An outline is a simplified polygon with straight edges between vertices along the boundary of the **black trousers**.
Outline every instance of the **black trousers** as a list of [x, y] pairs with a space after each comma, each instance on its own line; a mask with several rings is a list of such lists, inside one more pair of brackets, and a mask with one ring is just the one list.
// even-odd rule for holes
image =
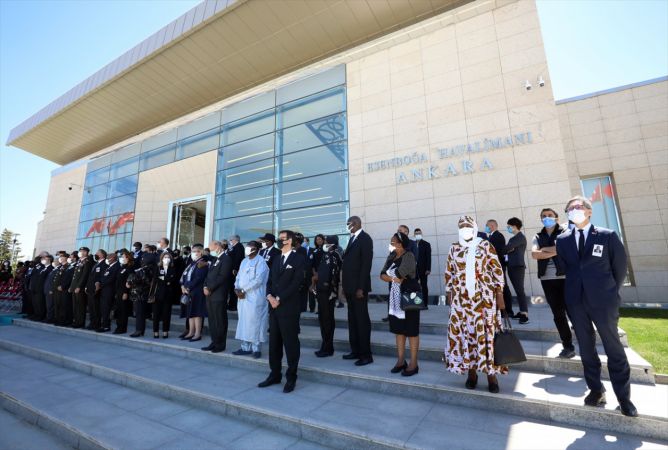
[[34, 292], [32, 296], [33, 304], [34, 315], [37, 320], [42, 320], [46, 318], [46, 300], [43, 292]]
[[156, 302], [153, 305], [153, 329], [154, 333], [159, 332], [159, 327], [161, 321], [162, 323], [162, 331], [166, 333], [170, 331], [170, 328], [172, 311], [171, 296], [165, 296], [161, 299], [156, 298]]
[[334, 314], [336, 303], [336, 299], [330, 299], [331, 292], [329, 290], [323, 291], [317, 291], [318, 312], [319, 312], [318, 316], [322, 341], [320, 351], [332, 353], [334, 352], [334, 348], [333, 341], [335, 329], [335, 318]]
[[111, 315], [112, 307], [114, 306], [115, 296], [108, 293], [100, 295], [100, 306], [101, 324], [101, 328], [110, 328], [111, 324]]
[[318, 303], [317, 298], [317, 294], [315, 294], [309, 289], [307, 294], [308, 296], [308, 307], [310, 312], [315, 312], [316, 310], [316, 304]]
[[229, 293], [229, 300], [227, 305], [227, 309], [231, 311], [236, 311], [237, 309], [237, 305], [238, 299], [234, 289], [234, 284], [237, 276], [233, 276], [228, 287]]
[[284, 314], [278, 315], [270, 306], [269, 319], [269, 351], [270, 377], [276, 380], [280, 380], [282, 376], [282, 363], [283, 353], [284, 349], [288, 366], [286, 373], [286, 380], [294, 382], [297, 378], [297, 373], [300, 354], [300, 343], [298, 335], [299, 331], [299, 315], [298, 310], [291, 314]]
[[64, 306], [63, 291], [58, 291], [56, 287], [53, 294], [53, 318], [55, 324], [61, 324], [64, 317]]
[[31, 317], [34, 313], [34, 307], [32, 299], [32, 294], [29, 290], [25, 289], [22, 292], [22, 305], [21, 314], [25, 314]]
[[228, 320], [227, 305], [224, 300], [220, 301], [212, 300], [212, 295], [206, 297], [206, 304], [208, 317], [209, 331], [211, 338], [211, 344], [217, 349], [225, 350], [226, 346], [226, 342], [228, 329]]
[[589, 300], [583, 290], [581, 300], [576, 302], [571, 300], [566, 304], [569, 315], [573, 323], [583, 365], [585, 379], [589, 389], [596, 392], [606, 391], [600, 379], [601, 371], [601, 363], [596, 348], [596, 333], [593, 327], [595, 325], [602, 342], [607, 358], [608, 369], [613, 388], [617, 398], [620, 402], [630, 399], [630, 369], [624, 348], [620, 340], [618, 332], [619, 304], [600, 304], [601, 300]]
[[55, 314], [54, 297], [54, 293], [52, 292], [45, 295], [46, 313], [46, 319], [49, 321], [55, 321]]
[[88, 295], [89, 322], [89, 326], [93, 329], [99, 329], [101, 325], [101, 319], [100, 296], [100, 291], [95, 292], [94, 288], [92, 288], [92, 294], [90, 289]]
[[[423, 271], [417, 271], [418, 278], [421, 288], [423, 299], [429, 305], [429, 298], [428, 279], [428, 275]], [[438, 299], [437, 297], [432, 304], [438, 304]], [[388, 304], [389, 306], [389, 301]]]
[[73, 312], [72, 295], [65, 291], [59, 291], [54, 294], [56, 312], [55, 317], [56, 324], [67, 326], [72, 324], [73, 318]]
[[115, 303], [115, 313], [116, 329], [123, 332], [127, 332], [128, 319], [131, 314], [132, 306], [132, 302], [128, 299], [124, 300], [117, 296]]
[[[528, 304], [524, 288], [525, 267], [514, 267], [508, 266], [506, 269], [506, 273], [517, 295], [517, 301], [521, 312], [528, 313]], [[506, 287], [504, 287], [504, 300], [508, 314], [512, 315], [513, 314], [511, 293], [506, 282]], [[505, 293], [507, 288], [507, 294]]]
[[368, 293], [365, 292], [362, 299], [356, 298], [355, 293], [346, 293], [346, 298], [348, 311], [349, 333], [349, 340], [352, 353], [359, 358], [371, 358], [370, 340], [371, 332], [371, 323], [368, 310]]
[[559, 334], [564, 348], [574, 350], [572, 334], [568, 321], [565, 300], [565, 279], [554, 279], [552, 280], [541, 280], [541, 284], [543, 288], [547, 302], [551, 309], [554, 322]]
[[72, 293], [73, 303], [73, 326], [82, 327], [85, 325], [86, 315], [86, 308], [88, 296], [83, 289], [80, 289], [79, 293]]
[[146, 299], [142, 298], [134, 302], [135, 320], [135, 331], [142, 333], [145, 333], [146, 319], [147, 315], [150, 314], [149, 306]]
[[308, 303], [308, 298], [309, 294], [308, 289], [307, 287], [301, 286], [298, 292], [300, 304], [300, 310], [301, 312], [305, 312], [307, 311]]

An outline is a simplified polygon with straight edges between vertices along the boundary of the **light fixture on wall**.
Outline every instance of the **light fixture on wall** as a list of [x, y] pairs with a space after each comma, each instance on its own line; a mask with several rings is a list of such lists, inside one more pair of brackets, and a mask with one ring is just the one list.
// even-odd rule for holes
[[540, 87], [544, 87], [545, 85], [545, 81], [542, 76], [539, 76], [537, 80], [537, 82]]
[[530, 91], [532, 88], [532, 86], [528, 79], [527, 79], [524, 84], [524, 88], [528, 91]]
[[[74, 187], [78, 187], [79, 189], [83, 189], [83, 186], [80, 185], [75, 183], [69, 183], [68, 186], [68, 190], [71, 191], [72, 191]], [[92, 191], [90, 189], [86, 189], [86, 192], [89, 193]]]

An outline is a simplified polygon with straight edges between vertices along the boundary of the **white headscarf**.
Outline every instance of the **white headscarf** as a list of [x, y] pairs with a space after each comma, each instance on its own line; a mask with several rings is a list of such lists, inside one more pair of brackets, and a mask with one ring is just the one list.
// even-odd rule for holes
[[474, 218], [470, 216], [463, 216], [459, 218], [458, 227], [462, 224], [468, 224], [473, 226], [473, 237], [470, 241], [466, 241], [460, 238], [459, 243], [465, 248], [466, 256], [466, 289], [471, 300], [475, 297], [476, 289], [476, 279], [475, 270], [476, 266], [475, 261], [476, 253], [476, 249], [482, 240], [481, 238], [477, 236], [478, 232], [478, 227]]

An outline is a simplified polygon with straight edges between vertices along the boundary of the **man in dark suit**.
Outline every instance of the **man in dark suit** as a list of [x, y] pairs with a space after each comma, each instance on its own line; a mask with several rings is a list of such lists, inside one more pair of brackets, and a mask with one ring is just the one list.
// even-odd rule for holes
[[300, 302], [300, 312], [306, 312], [308, 305], [309, 288], [311, 283], [312, 273], [312, 255], [311, 250], [308, 244], [304, 245], [306, 241], [302, 233], [297, 232], [295, 235], [295, 240], [294, 245], [295, 251], [303, 257], [306, 263], [304, 268], [305, 278], [303, 283], [299, 290]]
[[86, 290], [88, 297], [89, 324], [87, 329], [92, 330], [96, 330], [100, 328], [101, 324], [100, 301], [101, 278], [107, 267], [106, 260], [107, 254], [105, 250], [99, 249], [96, 253], [96, 263], [93, 267], [87, 281]]
[[352, 216], [347, 221], [347, 227], [351, 236], [343, 256], [342, 271], [342, 285], [348, 308], [349, 336], [351, 352], [343, 356], [343, 359], [356, 359], [355, 365], [362, 366], [373, 362], [370, 345], [371, 325], [368, 309], [368, 294], [371, 289], [371, 280], [370, 275], [373, 257], [373, 242], [371, 237], [363, 231], [361, 219], [357, 216]]
[[606, 402], [605, 389], [600, 379], [601, 371], [601, 363], [596, 350], [595, 326], [602, 341], [608, 359], [607, 364], [610, 377], [622, 414], [635, 417], [639, 414], [630, 399], [630, 369], [626, 355], [618, 334], [618, 321], [621, 299], [619, 293], [627, 273], [627, 258], [624, 246], [616, 232], [608, 229], [596, 227], [591, 224], [592, 207], [589, 200], [581, 196], [575, 196], [567, 203], [566, 210], [569, 220], [575, 224], [575, 228], [567, 231], [558, 236], [556, 242], [557, 255], [566, 276], [565, 296], [568, 313], [573, 324], [579, 347], [584, 370], [584, 375], [590, 392], [585, 399], [584, 404], [590, 406], [603, 406]]
[[[416, 241], [409, 238], [409, 243], [407, 250], [414, 254], [413, 255], [417, 257], [417, 248]], [[410, 231], [407, 225], [400, 225], [397, 230], [397, 232], [399, 232], [403, 233], [407, 236], [410, 236]]]
[[259, 240], [262, 244], [262, 248], [258, 254], [266, 261], [270, 270], [273, 264], [273, 260], [281, 254], [281, 251], [275, 247], [275, 236], [270, 233], [266, 233], [265, 235], [260, 237]]
[[286, 393], [293, 392], [296, 383], [298, 364], [300, 355], [299, 328], [300, 307], [298, 291], [304, 280], [304, 268], [306, 263], [303, 257], [293, 249], [294, 233], [289, 230], [284, 230], [279, 233], [278, 245], [281, 251], [280, 257], [274, 259], [267, 285], [267, 299], [270, 305], [269, 312], [269, 354], [270, 374], [266, 380], [258, 384], [258, 388], [280, 383], [282, 378], [281, 367], [284, 348], [288, 367], [286, 374], [286, 383], [283, 390]]
[[223, 245], [220, 241], [212, 241], [209, 246], [213, 260], [210, 264], [203, 290], [205, 296], [208, 316], [209, 330], [211, 337], [211, 343], [207, 346], [202, 348], [203, 351], [210, 351], [214, 353], [218, 353], [226, 350], [226, 341], [228, 329], [228, 324], [227, 301], [229, 292], [230, 280], [232, 276], [233, 265], [232, 258], [228, 253], [224, 252]]
[[32, 275], [34, 277], [34, 285], [31, 281], [31, 289], [33, 293], [33, 297], [35, 316], [35, 320], [40, 321], [46, 320], [46, 297], [44, 291], [44, 287], [48, 277], [53, 269], [53, 256], [48, 254], [47, 254], [41, 258], [39, 271]]
[[507, 312], [509, 316], [515, 319], [519, 319], [519, 324], [525, 324], [529, 323], [528, 308], [528, 304], [524, 288], [524, 283], [526, 268], [524, 255], [527, 247], [527, 240], [521, 230], [523, 223], [519, 218], [513, 217], [507, 221], [507, 230], [512, 236], [508, 241], [504, 249], [508, 276], [512, 284], [517, 296], [517, 300], [520, 310], [517, 314], [513, 314], [512, 303], [512, 297], [504, 299]]
[[121, 268], [121, 266], [118, 262], [116, 253], [113, 252], [108, 254], [106, 260], [107, 266], [100, 279], [100, 317], [101, 315], [100, 327], [96, 331], [101, 333], [110, 331], [111, 309], [115, 299], [116, 279]]
[[[431, 271], [431, 263], [432, 251], [430, 243], [424, 240], [423, 239], [422, 231], [419, 227], [414, 230], [414, 234], [416, 245], [417, 274], [422, 290], [423, 299], [428, 303], [429, 299], [428, 281], [428, 277]], [[432, 304], [437, 304], [437, 298], [436, 301]]]
[[228, 308], [231, 311], [237, 311], [237, 296], [234, 290], [234, 284], [241, 262], [245, 258], [244, 247], [240, 241], [240, 236], [234, 235], [229, 238], [229, 251], [232, 261], [232, 276], [229, 281], [228, 292], [229, 297]]
[[135, 242], [133, 245], [133, 256], [134, 264], [138, 266], [141, 265], [141, 261], [144, 253], [142, 250], [143, 246], [141, 242]]
[[73, 303], [73, 328], [81, 328], [85, 326], [87, 296], [85, 292], [88, 279], [94, 264], [93, 258], [89, 254], [89, 249], [86, 247], [81, 247], [78, 252], [79, 260], [76, 265], [72, 281], [70, 285], [69, 291], [72, 295]]

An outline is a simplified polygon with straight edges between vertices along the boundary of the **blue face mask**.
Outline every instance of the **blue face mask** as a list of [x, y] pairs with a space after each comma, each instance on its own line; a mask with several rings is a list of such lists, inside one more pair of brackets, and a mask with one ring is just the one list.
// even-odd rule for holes
[[556, 218], [550, 217], [546, 217], [542, 219], [542, 221], [543, 225], [547, 228], [551, 228], [554, 227], [557, 222]]
[[513, 228], [511, 226], [507, 226], [507, 231], [509, 234], [513, 234]]
[[491, 234], [491, 230], [489, 226], [486, 226], [485, 229], [485, 233], [490, 234]]
[[302, 245], [302, 247], [307, 248], [309, 247], [309, 244], [307, 242], [303, 242]]

